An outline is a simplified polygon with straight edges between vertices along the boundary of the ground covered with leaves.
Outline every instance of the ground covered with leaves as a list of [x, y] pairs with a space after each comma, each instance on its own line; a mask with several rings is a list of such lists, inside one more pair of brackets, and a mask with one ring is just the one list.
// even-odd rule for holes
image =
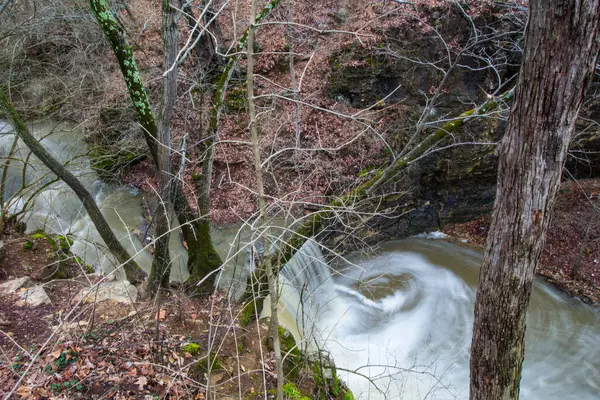
[[[43, 268], [31, 266], [52, 265], [53, 255], [60, 250], [51, 248], [47, 237], [28, 235], [12, 231], [4, 237], [5, 255], [0, 270], [0, 284], [24, 276], [30, 276], [32, 283], [43, 287], [51, 301], [35, 307], [25, 304], [20, 295], [25, 289], [0, 294], [0, 392], [16, 399], [160, 399], [205, 399], [208, 389], [218, 398], [246, 398], [271, 390], [275, 384], [275, 360], [268, 344], [267, 322], [259, 321], [246, 311], [240, 319], [241, 305], [229, 300], [225, 293], [219, 292], [207, 298], [191, 300], [182, 292], [171, 290], [158, 304], [156, 299], [119, 302], [111, 300], [95, 302], [92, 296], [82, 299], [76, 295], [83, 289], [95, 287], [107, 278], [74, 269], [68, 278], [58, 279]], [[304, 390], [314, 384], [308, 375], [305, 380]]]
[[[263, 323], [251, 323], [242, 328], [235, 322], [236, 310], [221, 293], [201, 301], [192, 301], [179, 294], [172, 294], [159, 309], [151, 301], [125, 305], [110, 302], [73, 307], [69, 312], [53, 307], [13, 310], [3, 315], [5, 334], [0, 340], [2, 355], [0, 362], [0, 389], [4, 394], [16, 390], [11, 398], [32, 399], [54, 398], [59, 399], [98, 398], [117, 399], [205, 399], [208, 385], [217, 398], [243, 398], [254, 393], [263, 393], [274, 386], [274, 357], [264, 346], [267, 336], [267, 329]], [[30, 330], [14, 329], [17, 318], [28, 322]], [[5, 304], [11, 301], [3, 297], [0, 302]]]

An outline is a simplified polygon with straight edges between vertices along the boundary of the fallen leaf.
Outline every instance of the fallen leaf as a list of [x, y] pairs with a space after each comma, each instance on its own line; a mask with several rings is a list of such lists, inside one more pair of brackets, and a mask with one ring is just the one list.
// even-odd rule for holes
[[144, 388], [146, 384], [147, 386], [148, 381], [146, 377], [145, 376], [140, 376], [135, 382], [138, 386], [138, 388], [141, 392]]
[[219, 373], [212, 373], [210, 379], [210, 384], [213, 385], [217, 384], [225, 375], [224, 371]]
[[166, 318], [167, 314], [166, 310], [162, 309], [156, 314], [155, 319], [159, 319], [160, 321], [164, 321]]
[[32, 389], [26, 386], [20, 386], [17, 390], [16, 392], [19, 397], [23, 399], [29, 398], [32, 394]]

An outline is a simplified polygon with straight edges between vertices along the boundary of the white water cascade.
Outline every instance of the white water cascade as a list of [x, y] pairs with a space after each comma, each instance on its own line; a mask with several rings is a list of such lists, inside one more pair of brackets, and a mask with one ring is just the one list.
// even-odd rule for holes
[[[50, 153], [76, 175], [93, 196], [111, 227], [124, 246], [144, 270], [149, 271], [152, 261], [152, 256], [144, 247], [135, 232], [144, 222], [141, 200], [141, 193], [134, 187], [105, 184], [91, 168], [89, 159], [86, 155], [88, 146], [83, 140], [84, 133], [80, 127], [65, 123], [35, 122], [28, 123], [28, 127]], [[50, 233], [68, 235], [75, 240], [71, 250], [88, 264], [92, 265], [99, 271], [105, 273], [112, 271], [119, 263], [105, 250], [103, 242], [76, 195], [63, 182], [59, 181], [48, 185], [35, 196], [24, 216], [28, 231], [43, 230]], [[21, 212], [29, 198], [35, 191], [51, 181], [54, 177], [36, 157], [30, 154], [27, 147], [19, 140], [8, 174], [7, 188], [3, 202], [8, 205], [10, 214]], [[181, 281], [187, 278], [187, 254], [180, 241], [176, 231], [171, 237], [171, 254], [173, 258], [172, 280]], [[11, 125], [0, 121], [0, 157], [7, 157], [14, 139]], [[21, 160], [27, 160], [28, 164], [25, 169]], [[121, 277], [125, 276], [120, 270], [116, 273]], [[23, 183], [28, 187], [20, 191]]]
[[[476, 282], [482, 258], [480, 253], [442, 240], [415, 238], [409, 240], [385, 243], [375, 257], [352, 256], [349, 263], [332, 268], [324, 262], [319, 245], [309, 240], [282, 271], [281, 321], [310, 348], [313, 342], [329, 351], [334, 360], [341, 378], [346, 381], [357, 399], [468, 399], [468, 366]], [[596, 311], [575, 300], [568, 298], [541, 281], [536, 281], [527, 318], [526, 351], [520, 397], [527, 399], [564, 399], [583, 400], [600, 398], [600, 318]]]

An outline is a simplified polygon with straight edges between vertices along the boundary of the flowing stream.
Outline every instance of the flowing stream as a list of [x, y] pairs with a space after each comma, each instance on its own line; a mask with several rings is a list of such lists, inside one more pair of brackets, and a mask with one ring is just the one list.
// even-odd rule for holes
[[[11, 213], [19, 212], [35, 190], [45, 184], [50, 184], [34, 200], [24, 218], [29, 232], [41, 229], [54, 234], [70, 234], [74, 240], [71, 251], [102, 273], [112, 272], [118, 263], [105, 251], [103, 242], [76, 195], [62, 182], [51, 183], [52, 176], [44, 165], [32, 155], [24, 144], [19, 142], [8, 172], [7, 187], [3, 201], [8, 205]], [[134, 187], [109, 184], [102, 181], [90, 166], [83, 128], [67, 123], [43, 122], [28, 123], [28, 127], [54, 157], [63, 163], [68, 163], [68, 169], [79, 178], [95, 199], [105, 217], [118, 238], [140, 266], [148, 272], [152, 262], [152, 257], [140, 240], [140, 234], [146, 227], [142, 202], [142, 193]], [[186, 266], [187, 253], [180, 240], [179, 230], [175, 219], [172, 226], [173, 232], [170, 239], [170, 251], [172, 262], [171, 281], [182, 282], [189, 276]], [[222, 255], [230, 251], [230, 241], [235, 233], [234, 228], [215, 228], [211, 232], [215, 246]], [[14, 138], [11, 124], [0, 121], [0, 156], [2, 165], [10, 151]], [[29, 160], [26, 169], [19, 160]], [[121, 279], [125, 275], [120, 270], [116, 272]], [[27, 186], [25, 190], [19, 191], [24, 181]], [[152, 228], [147, 232], [152, 237]]]
[[[325, 348], [333, 355], [340, 376], [347, 382], [358, 399], [468, 399], [468, 361], [476, 283], [481, 253], [441, 240], [414, 238], [384, 244], [376, 256], [352, 256], [343, 263], [331, 266], [325, 263], [319, 246], [310, 240], [282, 271], [281, 319], [306, 349]], [[526, 351], [521, 391], [523, 399], [571, 399], [583, 400], [600, 398], [600, 319], [597, 312], [575, 300], [568, 298], [542, 282], [536, 282], [527, 318]], [[35, 187], [48, 183], [44, 191], [36, 197], [25, 217], [28, 231], [39, 229], [72, 236], [76, 240], [71, 250], [102, 272], [112, 271], [116, 262], [102, 250], [102, 242], [76, 196], [61, 182], [51, 183], [46, 168], [31, 156], [27, 169], [18, 161], [13, 162], [9, 171], [4, 202], [9, 204], [12, 212], [20, 211], [33, 191], [18, 191], [24, 181]], [[136, 188], [106, 184], [91, 169], [81, 129], [76, 126], [43, 122], [28, 124], [47, 149], [81, 179], [95, 198], [114, 231], [142, 268], [149, 270], [152, 258], [134, 232], [144, 226], [142, 195]], [[239, 235], [236, 228], [213, 228], [212, 235], [217, 249], [224, 258], [236, 252], [236, 243], [250, 240], [250, 233]], [[186, 255], [174, 223], [171, 239], [172, 281], [182, 281], [187, 278]], [[0, 122], [0, 156], [7, 157], [14, 139], [10, 125]], [[235, 281], [240, 271], [230, 268], [221, 281], [226, 286]], [[19, 143], [14, 159], [28, 158], [28, 149]]]
[[[353, 256], [345, 264], [329, 267], [324, 261], [316, 244], [304, 245], [302, 259], [287, 266], [282, 280], [286, 286], [282, 302], [285, 306], [282, 318], [299, 337], [305, 329], [320, 347], [328, 350], [334, 359], [340, 375], [349, 385], [357, 399], [467, 399], [469, 351], [478, 268], [482, 261], [481, 253], [446, 241], [424, 238], [413, 238], [383, 244], [377, 255], [369, 257]], [[522, 399], [600, 399], [600, 319], [597, 312], [578, 301], [567, 297], [542, 281], [536, 281], [527, 316], [526, 350], [521, 390]], [[292, 287], [311, 288], [312, 297], [306, 296], [298, 303], [299, 294]], [[300, 302], [305, 313], [298, 312]]]

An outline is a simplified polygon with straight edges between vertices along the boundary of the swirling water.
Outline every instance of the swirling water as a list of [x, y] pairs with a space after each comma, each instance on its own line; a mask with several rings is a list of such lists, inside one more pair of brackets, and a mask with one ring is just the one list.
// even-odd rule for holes
[[[339, 368], [340, 375], [349, 385], [358, 399], [468, 399], [468, 367], [475, 294], [479, 266], [482, 260], [481, 253], [446, 241], [414, 238], [384, 244], [377, 256], [365, 258], [354, 257], [349, 265], [338, 268], [332, 275], [326, 297], [315, 320], [321, 344], [329, 350]], [[577, 301], [565, 296], [543, 282], [536, 281], [527, 316], [526, 350], [521, 390], [522, 399], [600, 399], [600, 317], [596, 311]]]

